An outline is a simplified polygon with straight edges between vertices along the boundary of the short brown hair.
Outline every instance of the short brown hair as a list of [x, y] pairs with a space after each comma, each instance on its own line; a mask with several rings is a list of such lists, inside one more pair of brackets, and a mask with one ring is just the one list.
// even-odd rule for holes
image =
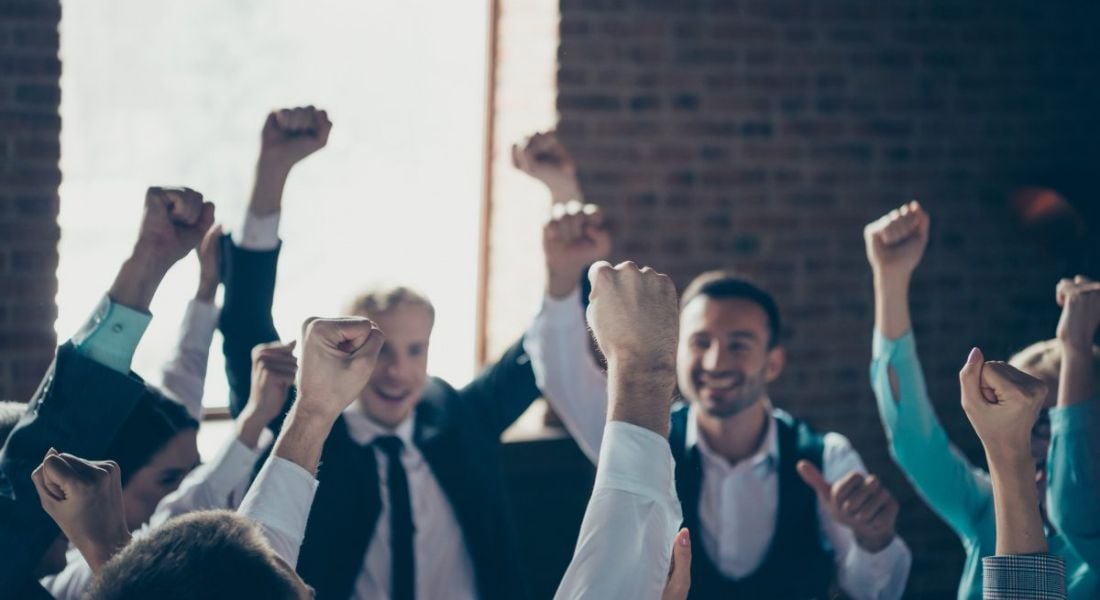
[[435, 312], [434, 306], [426, 295], [410, 287], [404, 286], [378, 286], [367, 290], [356, 296], [347, 307], [346, 314], [371, 316], [380, 313], [384, 313], [400, 304], [407, 304], [421, 306], [428, 311], [434, 322]]
[[688, 285], [681, 297], [680, 307], [682, 311], [695, 297], [701, 296], [717, 300], [732, 299], [742, 299], [758, 305], [766, 313], [769, 333], [768, 348], [773, 348], [779, 344], [782, 328], [778, 306], [773, 296], [749, 278], [731, 271], [715, 270], [701, 273]]
[[181, 516], [154, 530], [146, 537], [134, 540], [104, 566], [88, 597], [94, 600], [124, 600], [137, 599], [180, 600], [257, 598], [290, 599], [297, 598], [295, 584], [276, 561], [274, 552], [265, 541], [258, 527], [247, 518], [230, 511], [218, 510], [197, 512]]

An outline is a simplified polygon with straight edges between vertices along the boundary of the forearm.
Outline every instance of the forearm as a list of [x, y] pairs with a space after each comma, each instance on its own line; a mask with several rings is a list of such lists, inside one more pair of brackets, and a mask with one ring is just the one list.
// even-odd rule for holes
[[237, 438], [240, 442], [250, 449], [254, 450], [258, 447], [259, 439], [271, 420], [259, 414], [250, 402], [242, 411], [235, 421], [236, 426]]
[[266, 156], [261, 151], [256, 170], [256, 176], [248, 211], [259, 217], [268, 216], [280, 210], [284, 188], [291, 166]]
[[562, 299], [572, 294], [579, 285], [581, 273], [572, 271], [568, 269], [555, 268], [551, 266], [547, 265], [547, 274], [546, 291], [547, 295], [554, 299]]
[[134, 253], [123, 263], [108, 293], [112, 301], [137, 311], [148, 312], [153, 297], [170, 266], [135, 248]]
[[299, 398], [298, 402], [294, 405], [274, 446], [273, 455], [284, 459], [301, 467], [309, 473], [316, 474], [324, 444], [336, 419], [335, 416], [323, 414], [302, 408], [303, 399]]
[[122, 550], [131, 540], [130, 533], [123, 528], [112, 535], [96, 540], [71, 540], [86, 561], [93, 574], [98, 575], [103, 566], [116, 554]]
[[608, 373], [609, 413], [610, 420], [628, 423], [650, 430], [664, 437], [668, 437], [669, 425], [669, 410], [675, 383], [675, 376], [672, 365], [639, 364], [626, 360], [609, 359]]
[[875, 309], [875, 328], [889, 339], [893, 341], [912, 329], [909, 305], [909, 287], [910, 279], [909, 275], [885, 274], [875, 272], [874, 277]]
[[998, 555], [1029, 554], [1043, 553], [1047, 551], [1047, 544], [1039, 509], [1038, 494], [1035, 483], [1035, 469], [1033, 460], [1027, 452], [1024, 444], [1025, 451], [1005, 451], [987, 452], [991, 478], [993, 486], [996, 527], [996, 551]]
[[1083, 345], [1062, 341], [1062, 356], [1057, 403], [1058, 407], [1063, 408], [1087, 401], [1093, 397], [1094, 365], [1091, 344]]

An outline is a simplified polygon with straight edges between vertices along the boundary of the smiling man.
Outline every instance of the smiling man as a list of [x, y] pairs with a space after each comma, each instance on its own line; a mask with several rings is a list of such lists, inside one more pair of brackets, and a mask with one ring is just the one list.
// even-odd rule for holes
[[[372, 288], [354, 300], [345, 313], [373, 320], [386, 336], [373, 372], [356, 400], [338, 418], [325, 444], [317, 493], [302, 546], [297, 572], [316, 589], [318, 598], [467, 599], [510, 599], [527, 597], [499, 465], [500, 434], [540, 395], [522, 345], [517, 342], [473, 381], [459, 388], [428, 374], [427, 361], [435, 312], [428, 298], [406, 287]], [[264, 125], [255, 188], [243, 226], [225, 241], [225, 298], [221, 321], [233, 411], [240, 411], [251, 385], [250, 356], [253, 346], [278, 339], [271, 312], [280, 242], [278, 236], [283, 186], [293, 166], [326, 145], [331, 125], [325, 112], [307, 107], [272, 112]], [[348, 257], [349, 267], [359, 259]]]
[[[904, 591], [912, 558], [894, 528], [899, 505], [875, 476], [868, 475], [858, 454], [844, 437], [835, 433], [820, 434], [771, 403], [767, 387], [780, 376], [785, 363], [779, 310], [771, 295], [751, 281], [719, 271], [701, 274], [687, 287], [681, 299], [676, 371], [679, 390], [687, 402], [672, 411], [669, 441], [676, 464], [676, 484], [685, 524], [692, 536], [693, 553], [690, 598], [828, 598], [835, 583], [851, 598], [899, 598]], [[567, 202], [564, 209], [546, 224], [544, 239], [548, 276], [543, 308], [523, 340], [539, 385], [585, 453], [595, 461], [601, 447], [607, 404], [607, 378], [591, 355], [577, 279], [588, 264], [606, 258], [611, 245], [598, 207]], [[547, 184], [554, 199], [576, 194], [580, 187], [570, 181], [572, 160], [548, 134], [538, 134], [516, 149], [518, 167]]]

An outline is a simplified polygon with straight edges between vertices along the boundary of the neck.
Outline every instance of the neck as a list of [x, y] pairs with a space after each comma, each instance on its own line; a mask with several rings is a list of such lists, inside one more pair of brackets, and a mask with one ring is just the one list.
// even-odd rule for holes
[[710, 449], [724, 458], [732, 465], [755, 454], [763, 442], [767, 431], [769, 414], [767, 402], [763, 398], [735, 415], [728, 417], [716, 417], [698, 410], [696, 419], [699, 433], [704, 439]]

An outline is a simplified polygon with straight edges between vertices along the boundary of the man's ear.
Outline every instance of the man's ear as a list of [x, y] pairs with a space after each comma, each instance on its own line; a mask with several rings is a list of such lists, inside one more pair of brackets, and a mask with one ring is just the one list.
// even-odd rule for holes
[[785, 351], [782, 346], [777, 346], [768, 351], [766, 369], [766, 381], [770, 383], [776, 380], [780, 375], [785, 365], [786, 359]]

